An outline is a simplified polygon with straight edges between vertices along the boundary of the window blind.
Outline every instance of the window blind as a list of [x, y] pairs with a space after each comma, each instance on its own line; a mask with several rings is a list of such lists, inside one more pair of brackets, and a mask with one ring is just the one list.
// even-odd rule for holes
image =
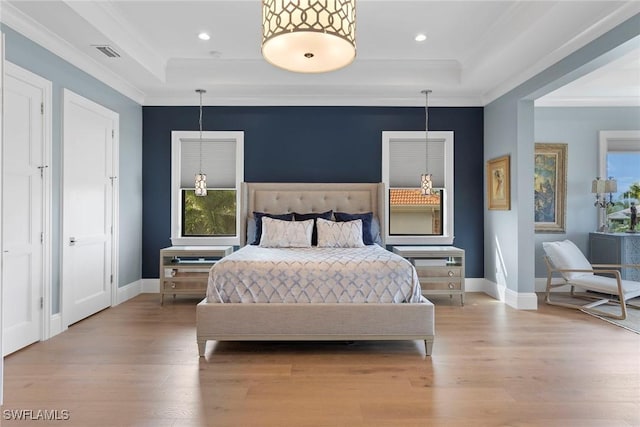
[[[236, 185], [236, 144], [234, 140], [206, 139], [202, 139], [202, 173], [207, 174], [207, 188], [228, 188], [235, 189]], [[180, 146], [180, 188], [194, 188], [194, 175], [200, 172], [200, 143], [199, 139], [182, 139]]]
[[389, 183], [390, 187], [407, 187], [418, 188], [420, 185], [420, 175], [426, 172], [431, 173], [434, 187], [439, 188], [444, 188], [445, 184], [445, 144], [444, 140], [429, 140], [427, 145], [423, 140], [395, 140], [389, 146]]

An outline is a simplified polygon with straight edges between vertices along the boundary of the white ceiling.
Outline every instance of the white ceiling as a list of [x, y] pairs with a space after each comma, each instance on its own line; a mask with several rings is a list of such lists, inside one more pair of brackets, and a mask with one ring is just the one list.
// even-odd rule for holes
[[[144, 105], [197, 105], [196, 87], [207, 89], [203, 103], [210, 105], [424, 105], [423, 88], [433, 89], [429, 105], [452, 106], [480, 106], [485, 105], [622, 22], [640, 12], [640, 1], [440, 1], [358, 0], [356, 34], [357, 58], [350, 66], [334, 72], [322, 74], [296, 74], [273, 67], [261, 57], [261, 2], [256, 0], [204, 1], [141, 0], [137, 1], [60, 1], [2, 0], [2, 22]], [[605, 102], [609, 105], [640, 105], [640, 37], [637, 49], [609, 66], [538, 101], [537, 105], [556, 105], [589, 101], [594, 105]], [[121, 58], [108, 58], [95, 49], [94, 45], [110, 45], [121, 54]], [[196, 37], [201, 30], [211, 33], [211, 41], [202, 41]], [[420, 44], [413, 39], [417, 33], [425, 33], [428, 39]]]

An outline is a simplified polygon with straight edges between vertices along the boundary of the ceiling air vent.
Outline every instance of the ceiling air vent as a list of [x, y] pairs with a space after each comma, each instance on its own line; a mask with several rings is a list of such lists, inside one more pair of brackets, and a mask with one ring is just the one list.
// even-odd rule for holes
[[113, 58], [120, 57], [121, 55], [110, 46], [108, 45], [94, 45], [94, 47], [108, 57]]

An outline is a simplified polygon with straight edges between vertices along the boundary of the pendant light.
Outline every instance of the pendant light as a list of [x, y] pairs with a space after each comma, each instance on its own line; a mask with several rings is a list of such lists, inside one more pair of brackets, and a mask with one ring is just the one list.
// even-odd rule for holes
[[207, 92], [203, 89], [196, 89], [196, 93], [198, 93], [200, 98], [199, 115], [199, 172], [195, 176], [195, 196], [200, 196], [202, 197], [207, 195], [206, 174], [202, 173], [202, 110], [203, 112], [202, 103], [202, 94]]
[[262, 54], [269, 63], [289, 71], [304, 73], [319, 73], [333, 71], [350, 64], [356, 56], [355, 33], [355, 0], [263, 0], [262, 5]]
[[[421, 175], [420, 186], [421, 194], [425, 196], [433, 194], [432, 174], [426, 172]], [[427, 89], [420, 92], [425, 95], [425, 137], [426, 145], [425, 150], [426, 154], [425, 159], [425, 165], [428, 170], [428, 149], [429, 145], [428, 138], [428, 96], [432, 91]]]

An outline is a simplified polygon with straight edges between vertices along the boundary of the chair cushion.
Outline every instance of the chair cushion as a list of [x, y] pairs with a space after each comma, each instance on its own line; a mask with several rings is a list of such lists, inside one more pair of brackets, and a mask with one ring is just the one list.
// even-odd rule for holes
[[[543, 242], [543, 249], [553, 265], [559, 269], [577, 269], [592, 270], [591, 264], [576, 245], [571, 240], [563, 240], [565, 241]], [[563, 272], [562, 275], [566, 280], [571, 280], [586, 275], [593, 276], [592, 272]]]
[[[610, 277], [595, 275], [585, 275], [571, 280], [570, 283], [577, 286], [590, 290], [610, 294], [618, 295], [617, 279]], [[635, 297], [640, 296], [640, 282], [638, 282], [627, 280], [621, 280], [624, 294], [624, 300], [628, 300]]]

